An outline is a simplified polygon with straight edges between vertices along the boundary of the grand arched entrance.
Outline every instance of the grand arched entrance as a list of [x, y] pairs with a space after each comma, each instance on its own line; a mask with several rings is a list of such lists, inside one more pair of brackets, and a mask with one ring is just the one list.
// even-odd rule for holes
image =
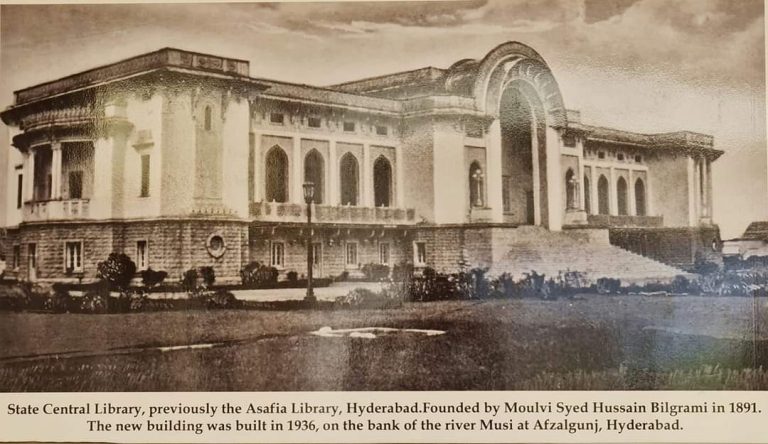
[[545, 178], [546, 158], [546, 134], [540, 102], [533, 91], [529, 91], [529, 87], [520, 81], [513, 81], [505, 88], [500, 100], [499, 115], [501, 130], [502, 162], [502, 202], [505, 222], [517, 224], [546, 224], [546, 182]]

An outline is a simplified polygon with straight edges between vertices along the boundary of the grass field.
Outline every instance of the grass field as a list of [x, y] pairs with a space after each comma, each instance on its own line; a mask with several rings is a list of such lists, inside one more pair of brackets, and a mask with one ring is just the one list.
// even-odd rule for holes
[[[549, 301], [527, 300], [458, 301], [408, 304], [398, 309], [361, 311], [192, 311], [101, 315], [0, 313], [0, 391], [335, 390], [661, 389], [768, 389], [768, 372], [748, 369], [768, 366], [768, 299], [734, 298], [616, 296], [589, 295], [572, 300]], [[328, 338], [308, 334], [324, 326], [339, 328], [378, 326], [443, 330], [447, 333], [437, 336], [386, 336], [373, 339], [352, 337]], [[212, 347], [161, 351], [157, 347], [177, 346], [214, 343]]]

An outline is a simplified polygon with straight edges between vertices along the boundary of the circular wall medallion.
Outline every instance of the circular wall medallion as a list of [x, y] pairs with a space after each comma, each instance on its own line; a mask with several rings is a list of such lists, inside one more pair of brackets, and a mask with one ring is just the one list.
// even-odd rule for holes
[[219, 258], [223, 256], [226, 250], [226, 245], [223, 236], [217, 233], [214, 233], [207, 238], [206, 244], [206, 248], [209, 254], [215, 258]]

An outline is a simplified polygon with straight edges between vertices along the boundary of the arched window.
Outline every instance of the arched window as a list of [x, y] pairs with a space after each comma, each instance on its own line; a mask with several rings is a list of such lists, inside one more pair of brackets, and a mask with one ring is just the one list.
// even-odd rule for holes
[[210, 131], [211, 129], [211, 108], [210, 106], [206, 106], [204, 112], [204, 127], [206, 131]]
[[576, 180], [573, 170], [569, 168], [566, 173], [565, 178], [566, 204], [566, 209], [573, 209], [577, 208]]
[[616, 187], [617, 187], [617, 191], [618, 215], [628, 215], [627, 182], [623, 177], [619, 177]]
[[587, 214], [591, 214], [591, 190], [589, 178], [585, 174], [584, 179], [584, 196], [585, 210]]
[[341, 205], [352, 205], [354, 206], [358, 204], [359, 176], [359, 169], [357, 160], [354, 155], [350, 153], [346, 153], [341, 159], [340, 165], [341, 195]]
[[304, 181], [314, 183], [314, 203], [319, 204], [323, 204], [324, 178], [324, 161], [321, 154], [316, 150], [313, 149], [306, 155], [304, 163]]
[[388, 207], [392, 205], [392, 170], [390, 162], [384, 156], [380, 156], [374, 163], [373, 171], [374, 181], [374, 203], [376, 207]]
[[599, 214], [605, 215], [609, 214], [609, 186], [608, 181], [604, 175], [601, 175], [598, 181], [598, 210]]
[[643, 180], [640, 178], [638, 178], [635, 183], [635, 201], [636, 215], [641, 216], [646, 216], [646, 207], [645, 186]]
[[270, 149], [266, 157], [266, 200], [270, 202], [287, 202], [288, 198], [288, 158], [283, 149], [276, 145]]
[[471, 207], [485, 207], [484, 198], [484, 177], [483, 172], [478, 162], [472, 162], [469, 169], [470, 199], [470, 203]]

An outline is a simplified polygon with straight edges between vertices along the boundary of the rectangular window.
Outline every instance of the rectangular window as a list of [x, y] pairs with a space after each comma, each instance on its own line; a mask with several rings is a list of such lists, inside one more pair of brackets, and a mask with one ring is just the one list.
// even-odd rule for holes
[[635, 162], [638, 163], [642, 163], [642, 156], [640, 155], [636, 155], [634, 158]]
[[322, 244], [320, 243], [313, 243], [313, 265], [318, 268], [321, 264], [322, 258]]
[[347, 121], [343, 122], [343, 130], [346, 132], [354, 132], [355, 130], [355, 123], [351, 121]]
[[379, 135], [386, 136], [388, 133], [388, 128], [385, 126], [376, 125], [376, 134]]
[[284, 124], [284, 114], [280, 113], [270, 113], [270, 122], [273, 124], [277, 124], [281, 125]]
[[346, 265], [349, 266], [353, 266], [353, 267], [358, 265], [358, 258], [357, 243], [351, 242], [346, 243]]
[[144, 240], [139, 240], [141, 241], [137, 241], [136, 248], [136, 262], [137, 270], [146, 270], [148, 267], [148, 241]]
[[418, 266], [426, 265], [426, 243], [422, 242], [416, 242], [414, 245], [414, 264]]
[[511, 198], [510, 194], [511, 188], [511, 177], [506, 175], [502, 177], [502, 194], [503, 212], [508, 214], [511, 210]]
[[150, 155], [141, 155], [141, 182], [140, 197], [148, 197], [150, 192]]
[[13, 259], [12, 266], [14, 270], [18, 270], [20, 266], [21, 253], [21, 249], [20, 245], [14, 245], [13, 248]]
[[75, 242], [65, 242], [65, 271], [69, 273], [74, 272], [83, 272], [82, 257], [82, 242], [77, 241]]
[[29, 269], [36, 269], [36, 245], [35, 243], [31, 243], [29, 244], [28, 245], [28, 261]]
[[390, 245], [387, 243], [382, 243], [380, 244], [379, 245], [379, 249], [380, 263], [385, 265], [389, 265], [390, 261]]
[[308, 117], [308, 127], [315, 128], [320, 128], [321, 126], [321, 119], [318, 117]]
[[623, 161], [624, 159], [624, 154], [622, 153], [618, 153], [617, 156], [617, 160], [619, 161]]
[[273, 242], [271, 249], [271, 266], [278, 268], [282, 268], [284, 265], [284, 244], [280, 242]]
[[23, 199], [23, 174], [18, 174], [17, 179], [17, 208], [21, 208], [22, 207]]
[[598, 159], [605, 159], [605, 152], [603, 151], [599, 151], [598, 154]]
[[82, 178], [83, 176], [82, 171], [69, 171], [69, 195], [70, 199], [82, 199]]

